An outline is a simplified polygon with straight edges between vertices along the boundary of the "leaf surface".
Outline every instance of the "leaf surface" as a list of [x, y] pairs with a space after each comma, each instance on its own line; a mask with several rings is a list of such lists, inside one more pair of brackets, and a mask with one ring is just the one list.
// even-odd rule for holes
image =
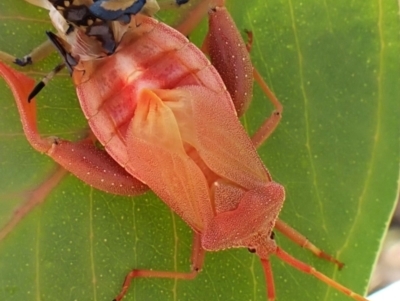
[[[308, 237], [311, 241], [347, 264], [343, 270], [315, 257], [278, 234], [277, 241], [286, 251], [361, 294], [365, 291], [398, 191], [400, 119], [399, 10], [398, 1], [334, 1], [254, 0], [250, 3], [228, 0], [228, 6], [239, 29], [252, 30], [255, 39], [251, 55], [255, 65], [284, 105], [284, 115], [281, 123], [270, 139], [261, 147], [259, 153], [275, 180], [285, 186], [287, 197], [281, 218]], [[191, 246], [191, 230], [151, 192], [139, 197], [119, 197], [94, 190], [68, 174], [45, 198], [45, 202], [26, 216], [0, 244], [0, 299], [9, 301], [32, 300], [113, 300], [130, 268], [188, 271]], [[125, 300], [266, 300], [264, 276], [258, 259], [246, 250], [227, 250], [222, 252], [207, 254], [203, 270], [195, 280], [135, 279]], [[18, 207], [54, 172], [55, 165], [49, 158], [34, 151], [25, 140], [11, 91], [0, 81], [0, 226], [4, 226]], [[68, 75], [62, 72], [37, 96], [39, 127], [42, 134], [78, 139], [87, 126]], [[5, 0], [0, 2], [0, 50], [22, 57], [45, 39], [44, 31], [53, 29], [46, 12], [23, 1]], [[303, 274], [272, 257], [278, 300], [323, 300], [332, 301], [351, 300], [308, 275]], [[257, 86], [252, 105], [242, 120], [249, 133], [253, 133], [273, 108]], [[54, 53], [49, 59], [22, 70], [38, 80], [50, 71], [60, 59]], [[201, 28], [190, 38], [198, 44], [205, 30]]]

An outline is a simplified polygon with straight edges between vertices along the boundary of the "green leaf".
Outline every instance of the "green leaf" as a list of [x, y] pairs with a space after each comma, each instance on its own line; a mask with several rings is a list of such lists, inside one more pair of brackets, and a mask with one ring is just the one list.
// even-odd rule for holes
[[[239, 28], [253, 31], [255, 39], [252, 54], [254, 64], [285, 106], [281, 124], [259, 152], [274, 179], [286, 187], [286, 202], [280, 217], [305, 235], [314, 243], [347, 264], [342, 271], [293, 244], [278, 233], [277, 242], [288, 252], [357, 292], [364, 293], [397, 195], [399, 174], [400, 98], [400, 69], [398, 58], [400, 53], [398, 1], [333, 1], [255, 0], [247, 2], [228, 0], [228, 6]], [[131, 268], [188, 271], [191, 246], [191, 232], [187, 225], [151, 192], [139, 197], [119, 197], [99, 192], [68, 174], [45, 198], [44, 203], [28, 214], [0, 244], [0, 300], [112, 300], [119, 291], [125, 275]], [[207, 254], [203, 270], [194, 281], [162, 279], [138, 279], [134, 281], [125, 300], [266, 300], [264, 275], [258, 258], [246, 250], [238, 249]], [[51, 159], [34, 151], [25, 139], [11, 92], [1, 80], [0, 120], [0, 228], [8, 222], [17, 208], [33, 194], [53, 171], [55, 166]], [[53, 80], [37, 98], [40, 131], [44, 136], [51, 135], [76, 139], [87, 126], [75, 95], [73, 85], [68, 75], [64, 73]], [[0, 2], [0, 50], [21, 57], [46, 39], [43, 31], [52, 29], [47, 13], [23, 1], [5, 0]], [[302, 274], [273, 256], [272, 260], [278, 300], [352, 300], [308, 275]], [[256, 86], [253, 104], [242, 120], [251, 134], [273, 110], [266, 98]], [[39, 79], [52, 69], [60, 59], [55, 54], [34, 66], [23, 69], [28, 75]], [[191, 37], [197, 42], [204, 29]]]

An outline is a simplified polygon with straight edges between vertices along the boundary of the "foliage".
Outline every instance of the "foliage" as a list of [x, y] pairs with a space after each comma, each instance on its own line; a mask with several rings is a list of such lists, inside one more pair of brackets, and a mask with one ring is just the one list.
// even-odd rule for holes
[[[253, 0], [251, 4], [238, 1], [226, 1], [239, 28], [253, 31], [255, 39], [252, 54], [254, 63], [284, 105], [284, 115], [280, 126], [259, 152], [275, 180], [286, 187], [287, 197], [281, 218], [304, 234], [317, 245], [347, 264], [342, 271], [301, 249], [278, 234], [277, 240], [284, 249], [336, 280], [358, 292], [364, 292], [397, 194], [399, 166], [400, 109], [399, 26], [397, 1], [335, 1]], [[132, 268], [188, 271], [191, 246], [191, 230], [151, 192], [135, 198], [119, 197], [99, 192], [68, 174], [51, 192], [44, 203], [29, 214], [0, 244], [0, 300], [111, 300], [119, 290], [125, 274]], [[229, 250], [217, 253], [208, 253], [202, 273], [193, 281], [154, 279], [139, 279], [134, 281], [126, 300], [266, 300], [264, 276], [258, 259], [246, 250]], [[2, 80], [0, 106], [0, 225], [6, 224], [15, 209], [29, 197], [55, 168], [50, 159], [33, 151], [24, 138], [18, 114], [10, 92]], [[65, 72], [53, 80], [37, 99], [41, 134], [77, 139], [86, 125], [78, 104], [70, 78]], [[44, 31], [52, 28], [46, 12], [23, 1], [5, 0], [0, 2], [0, 49], [20, 57], [45, 40]], [[308, 275], [302, 274], [273, 257], [273, 266], [277, 290], [277, 300], [351, 300]], [[256, 86], [253, 105], [242, 120], [251, 134], [271, 111], [268, 101]], [[44, 61], [23, 71], [39, 80], [60, 60], [55, 54]], [[197, 42], [204, 32], [204, 28], [190, 38]]]

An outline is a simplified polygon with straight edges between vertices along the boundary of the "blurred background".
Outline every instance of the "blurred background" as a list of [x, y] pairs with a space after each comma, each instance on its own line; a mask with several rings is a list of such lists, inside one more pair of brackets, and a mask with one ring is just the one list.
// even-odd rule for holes
[[380, 256], [372, 276], [369, 289], [369, 294], [379, 290], [387, 286], [396, 281], [400, 281], [400, 202], [398, 201], [388, 232], [384, 240]]

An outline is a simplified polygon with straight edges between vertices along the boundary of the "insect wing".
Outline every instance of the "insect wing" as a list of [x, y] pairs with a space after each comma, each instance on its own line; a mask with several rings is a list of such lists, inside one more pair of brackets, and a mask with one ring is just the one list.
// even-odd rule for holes
[[185, 152], [182, 139], [176, 119], [171, 109], [152, 91], [145, 89], [140, 94], [134, 117], [128, 129], [127, 146], [129, 161], [125, 168], [132, 174], [136, 175], [150, 186], [153, 191], [177, 213], [196, 230], [201, 231], [204, 218], [211, 216], [211, 209], [206, 180], [198, 167]]
[[126, 165], [126, 169], [133, 175], [150, 186], [153, 191], [195, 229], [201, 229], [200, 224], [207, 224], [213, 215], [210, 186], [215, 180], [224, 179], [248, 190], [261, 186], [269, 180], [268, 175], [259, 158], [249, 138], [240, 124], [232, 108], [225, 90], [217, 94], [202, 87], [192, 86], [173, 90], [143, 90], [139, 96], [138, 104], [133, 118], [128, 129], [127, 146], [129, 161]]

